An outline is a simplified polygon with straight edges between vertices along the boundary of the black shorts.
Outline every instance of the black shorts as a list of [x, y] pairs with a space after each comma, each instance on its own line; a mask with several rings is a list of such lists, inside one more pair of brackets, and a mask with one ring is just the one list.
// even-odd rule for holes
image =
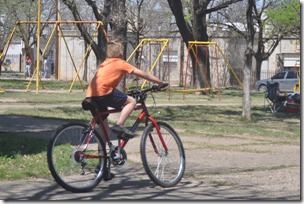
[[[110, 107], [117, 109], [121, 108], [125, 103], [127, 99], [128, 95], [116, 89], [114, 91], [107, 95], [102, 96], [86, 97], [89, 98], [93, 101], [99, 106], [99, 110], [103, 112], [107, 111], [109, 106]], [[103, 120], [107, 118], [109, 114], [107, 114], [102, 116]]]

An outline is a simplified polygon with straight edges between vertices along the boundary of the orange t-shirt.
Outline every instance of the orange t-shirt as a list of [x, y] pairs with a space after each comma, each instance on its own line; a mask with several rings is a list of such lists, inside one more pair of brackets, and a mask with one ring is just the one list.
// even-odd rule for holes
[[137, 68], [132, 65], [128, 63], [124, 60], [119, 58], [108, 58], [102, 63], [100, 65], [88, 88], [86, 93], [86, 97], [99, 96], [103, 96], [112, 92], [117, 86], [120, 82], [123, 77], [126, 73], [130, 74], [131, 73]]

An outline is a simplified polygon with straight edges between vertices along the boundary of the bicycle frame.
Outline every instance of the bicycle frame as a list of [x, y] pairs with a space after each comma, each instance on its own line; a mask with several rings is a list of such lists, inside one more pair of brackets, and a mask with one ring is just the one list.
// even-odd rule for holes
[[[154, 118], [150, 115], [149, 114], [148, 110], [144, 102], [143, 103], [137, 104], [136, 105], [134, 109], [135, 110], [142, 110], [142, 111], [138, 116], [136, 120], [130, 129], [133, 133], [134, 132], [142, 121], [146, 118], [145, 125], [147, 125], [149, 121], [153, 123], [156, 129], [161, 142], [165, 150], [166, 154], [168, 154], [168, 149], [166, 144], [165, 143], [163, 138], [159, 127], [155, 118]], [[101, 125], [102, 128], [105, 135], [104, 136], [106, 140], [106, 141], [108, 145], [110, 141], [109, 136], [107, 133], [105, 125], [101, 117], [102, 116], [108, 114], [118, 113], [121, 112], [122, 108], [120, 109], [111, 109], [107, 111], [104, 112], [96, 111], [96, 116], [92, 118], [91, 123], [90, 123], [93, 129], [95, 128], [97, 124]], [[126, 145], [128, 141], [123, 139], [119, 145], [119, 146], [122, 150]], [[152, 137], [150, 135], [150, 139], [153, 146], [155, 152], [158, 154], [158, 151]], [[99, 123], [96, 122], [99, 121]]]

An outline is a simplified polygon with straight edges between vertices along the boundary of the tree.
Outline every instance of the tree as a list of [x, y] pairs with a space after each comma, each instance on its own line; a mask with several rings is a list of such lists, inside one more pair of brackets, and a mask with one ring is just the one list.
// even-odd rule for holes
[[[134, 47], [139, 44], [140, 40], [141, 35], [142, 36], [144, 28], [145, 28], [144, 20], [142, 17], [142, 9], [144, 1], [145, 0], [137, 0], [134, 2], [129, 2], [130, 5], [129, 6], [127, 14], [128, 14], [128, 23], [130, 27], [130, 29], [134, 36], [134, 40], [130, 40], [129, 38], [129, 41], [133, 47]], [[135, 54], [135, 61], [138, 62], [139, 60], [139, 52], [138, 50]]]
[[[208, 41], [209, 37], [207, 31], [207, 25], [208, 27], [207, 19], [207, 15], [219, 10], [226, 8], [234, 3], [241, 1], [242, 0], [226, 0], [218, 2], [218, 4], [213, 4], [214, 1], [210, 0], [194, 0], [185, 2], [186, 7], [184, 7], [181, 0], [167, 0], [170, 7], [175, 18], [176, 23], [178, 27], [183, 40], [188, 47], [188, 41]], [[196, 60], [198, 60], [198, 65], [197, 74], [193, 65], [193, 86], [197, 86], [196, 85], [197, 80], [201, 88], [202, 87], [206, 87], [206, 83], [210, 84], [210, 70], [208, 60], [208, 56], [205, 54], [208, 53], [207, 48], [198, 48], [197, 59], [194, 53], [190, 53], [192, 64], [194, 65]], [[204, 67], [208, 68], [206, 70], [207, 82], [201, 77], [205, 74], [200, 72]], [[184, 10], [189, 13], [184, 14]], [[196, 80], [196, 76], [198, 77]]]
[[[103, 29], [106, 30], [110, 11], [111, 4], [110, 1], [105, 1], [103, 10], [101, 10], [97, 6], [95, 1], [91, 0], [85, 0], [88, 6], [91, 7], [93, 13], [96, 20], [98, 21], [102, 21], [104, 25], [98, 28], [97, 42], [93, 41], [92, 41], [92, 34], [89, 32], [87, 27], [83, 24], [77, 24], [77, 27], [81, 34], [87, 44], [89, 44], [92, 42], [91, 46], [94, 53], [96, 57], [97, 64], [98, 64], [105, 60], [106, 45], [107, 41], [107, 37], [103, 31]], [[68, 8], [71, 12], [75, 21], [81, 21], [85, 20], [81, 15], [81, 14], [78, 9], [77, 4], [74, 0], [62, 0], [62, 1]]]
[[[275, 4], [279, 1], [271, 1], [263, 0], [260, 8], [256, 5], [255, 20], [254, 25], [256, 25], [258, 31], [257, 42], [257, 48], [254, 52], [254, 57], [256, 61], [256, 68], [255, 66], [256, 73], [255, 77], [258, 81], [260, 78], [261, 67], [263, 61], [268, 59], [278, 45], [281, 40], [285, 37], [289, 37], [293, 33], [300, 35], [300, 14], [299, 16], [300, 8], [300, 4], [298, 1], [298, 11], [296, 5], [295, 0], [291, 1], [286, 8], [283, 2], [283, 6], [278, 6]], [[287, 21], [280, 20], [282, 15]], [[286, 10], [289, 6], [290, 10]], [[281, 13], [277, 13], [275, 16], [276, 11]], [[275, 23], [279, 21], [281, 23]], [[271, 11], [275, 11], [274, 13]]]
[[[152, 32], [158, 28], [153, 27], [153, 23], [155, 23], [155, 19], [157, 19], [160, 13], [157, 9], [154, 9], [152, 4], [157, 5], [159, 1], [143, 0], [135, 0], [133, 1], [129, 1], [127, 4], [127, 11], [128, 27], [130, 34], [128, 37], [128, 41], [134, 49], [138, 45], [140, 41], [140, 40], [151, 33], [151, 32], [155, 34], [157, 32]], [[135, 54], [135, 61], [136, 63], [140, 61], [139, 56], [141, 51], [137, 51]], [[155, 15], [153, 17], [153, 14], [157, 14]]]
[[[17, 22], [28, 22], [37, 20], [37, 3], [32, 1], [26, 1], [20, 0], [12, 1], [4, 0], [0, 0], [2, 6], [0, 10], [1, 15], [0, 32], [1, 40], [0, 47], [3, 51], [4, 46], [8, 40], [11, 33], [14, 27], [17, 26]], [[31, 23], [24, 23], [22, 24], [18, 24], [18, 28], [14, 37], [19, 37], [24, 42], [26, 55], [30, 57], [34, 62], [34, 59], [31, 52], [31, 48], [37, 43], [37, 24]], [[42, 20], [49, 20], [55, 16], [55, 9], [49, 1], [43, 1], [41, 9], [43, 14]], [[47, 25], [42, 25], [40, 30], [41, 34], [42, 32], [47, 29]], [[41, 49], [39, 53], [42, 53]]]
[[248, 121], [251, 121], [251, 109], [250, 88], [250, 79], [252, 67], [253, 49], [255, 32], [254, 23], [254, 16], [253, 14], [257, 12], [255, 0], [248, 0], [248, 3], [246, 11], [247, 26], [247, 30], [246, 35], [245, 37], [247, 46], [246, 50], [244, 54], [244, 63], [243, 76], [244, 74], [243, 83], [243, 104], [242, 117]]
[[[265, 1], [263, 0], [260, 9], [258, 9], [258, 2], [254, 0], [247, 0], [247, 2], [243, 2], [237, 6], [230, 12], [226, 10], [219, 12], [220, 16], [224, 18], [218, 19], [217, 24], [221, 24], [226, 26], [233, 30], [245, 39], [246, 43], [246, 49], [244, 54], [243, 83], [243, 90], [242, 117], [247, 121], [251, 121], [251, 113], [250, 82], [252, 70], [252, 66], [253, 58], [263, 54], [264, 52], [264, 45], [261, 40], [263, 35], [264, 26], [264, 22], [262, 20], [262, 16], [263, 12], [269, 4], [265, 5]], [[240, 15], [244, 17], [244, 18], [231, 15], [231, 13], [234, 14], [236, 10], [241, 11], [245, 11], [245, 15]], [[259, 30], [257, 39], [258, 43], [257, 47], [257, 51], [255, 51], [255, 37], [257, 30]], [[219, 20], [223, 21], [222, 24]], [[245, 26], [238, 26], [243, 25]]]
[[268, 22], [267, 25], [269, 29], [267, 29], [268, 35], [278, 35], [278, 33], [282, 33], [290, 36], [294, 36], [299, 39], [300, 39], [301, 26], [300, 21], [301, 21], [300, 16], [301, 16], [300, 11], [300, 1], [296, 0], [291, 0], [289, 1], [279, 1], [275, 2], [275, 4], [267, 9], [265, 13], [268, 18]]
[[[106, 56], [106, 51], [107, 41], [109, 36], [104, 31], [108, 32], [108, 28], [112, 29], [110, 38], [115, 39], [119, 39], [124, 44], [126, 49], [127, 40], [126, 39], [127, 24], [126, 13], [125, 0], [109, 0], [101, 1], [97, 2], [92, 0], [84, 0], [90, 8], [91, 8], [95, 18], [98, 21], [103, 21], [103, 26], [98, 29], [97, 42], [93, 41], [91, 45], [94, 53], [96, 57], [97, 64], [101, 63], [105, 60]], [[83, 11], [76, 6], [84, 1], [70, 0], [63, 0], [63, 2], [68, 8], [72, 13], [74, 20], [79, 21], [84, 21], [87, 17], [87, 10]], [[87, 45], [90, 43], [93, 37], [88, 28], [83, 24], [77, 24], [77, 27], [85, 41]], [[123, 80], [121, 86], [120, 84], [120, 89], [124, 90], [125, 84], [124, 86], [125, 81]]]
[[[300, 24], [299, 19], [299, 11], [297, 14], [297, 3], [293, 0], [289, 2], [289, 11], [287, 8], [286, 4], [277, 1], [267, 0], [263, 0], [255, 1], [249, 0], [243, 4], [234, 5], [236, 7], [232, 10], [223, 10], [219, 12], [221, 18], [215, 23], [224, 25], [233, 30], [245, 39], [247, 47], [244, 57], [244, 66], [243, 75], [244, 75], [243, 84], [244, 93], [243, 100], [243, 109], [242, 116], [249, 121], [251, 120], [250, 83], [250, 72], [252, 72], [252, 57], [254, 57], [256, 62], [255, 72], [256, 71], [255, 79], [260, 79], [260, 74], [262, 62], [268, 59], [284, 36], [290, 36], [291, 32], [290, 30], [298, 30], [292, 33], [299, 33], [299, 28]], [[246, 15], [239, 14], [242, 16], [246, 16], [246, 20], [241, 17], [232, 15], [238, 11], [242, 11], [242, 10], [246, 11]], [[238, 23], [245, 25], [245, 29], [239, 27]], [[287, 24], [292, 24], [295, 26], [291, 29]], [[246, 5], [246, 9], [242, 9], [242, 5]], [[287, 18], [283, 17], [286, 13]], [[285, 22], [281, 19], [285, 19]]]
[[[290, 35], [299, 36], [300, 32], [300, 4], [297, 0], [286, 1], [264, 0], [260, 0], [255, 2], [254, 7], [255, 12], [253, 13], [254, 17], [253, 22], [252, 22], [257, 32], [255, 37], [256, 39], [255, 49], [253, 51], [253, 55], [256, 61], [255, 72], [255, 79], [259, 81], [261, 70], [262, 62], [268, 59], [274, 51], [278, 45], [281, 40], [285, 37], [289, 37]], [[244, 30], [239, 27], [237, 23], [246, 25], [246, 20], [238, 16], [245, 16], [239, 13], [239, 11], [242, 12], [242, 4], [238, 4], [231, 10], [225, 10], [219, 11], [220, 18], [216, 21], [217, 24], [221, 24], [226, 26], [232, 30], [236, 32], [245, 39], [246, 39], [248, 30]], [[239, 15], [237, 16], [232, 16], [236, 13]]]

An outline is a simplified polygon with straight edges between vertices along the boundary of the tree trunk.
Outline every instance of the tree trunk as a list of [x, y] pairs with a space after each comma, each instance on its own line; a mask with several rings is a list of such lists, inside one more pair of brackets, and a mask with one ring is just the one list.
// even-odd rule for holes
[[[167, 0], [172, 12], [175, 17], [176, 22], [184, 42], [185, 42], [188, 48], [189, 44], [188, 41], [208, 41], [207, 29], [206, 22], [206, 14], [205, 12], [208, 6], [209, 0], [200, 1], [194, 0], [192, 9], [193, 15], [193, 27], [185, 21], [184, 16], [182, 2], [179, 0]], [[198, 84], [202, 89], [206, 84], [205, 79], [210, 81], [210, 72], [208, 64], [208, 57], [206, 54], [207, 49], [205, 49], [200, 46], [197, 49], [197, 53], [190, 51], [191, 60], [193, 67], [192, 73], [193, 73], [193, 85], [195, 88]], [[203, 68], [205, 68], [206, 72], [202, 72]], [[195, 45], [194, 48], [196, 50]]]
[[256, 69], [255, 70], [256, 72], [254, 81], [259, 80], [260, 80], [261, 72], [261, 67], [263, 60], [257, 60], [256, 58]]
[[[89, 54], [89, 52], [85, 59], [84, 66], [83, 79], [82, 80], [87, 82], [88, 81], [87, 78], [88, 62], [88, 59], [87, 61]], [[84, 46], [85, 44], [84, 50], [84, 54], [86, 52], [88, 45], [84, 40]]]
[[252, 62], [252, 56], [250, 53], [250, 48], [248, 48], [248, 53], [246, 50], [245, 59], [245, 65], [243, 71], [244, 78], [243, 79], [243, 106], [242, 117], [248, 121], [251, 121], [251, 108], [250, 89], [250, 82]]
[[251, 121], [251, 109], [250, 88], [250, 82], [252, 66], [253, 50], [254, 38], [255, 32], [253, 20], [253, 9], [255, 5], [255, 0], [248, 0], [248, 4], [246, 13], [247, 23], [247, 32], [246, 34], [247, 48], [245, 52], [244, 61], [244, 68], [243, 72], [244, 76], [243, 83], [243, 107], [242, 116], [245, 120], [250, 121]]
[[179, 82], [179, 86], [183, 86], [184, 82], [183, 78], [184, 78], [183, 72], [184, 68], [184, 43], [182, 39], [180, 41], [180, 75]]
[[[95, 55], [97, 60], [97, 64], [101, 63], [105, 58], [106, 47], [107, 39], [104, 32], [103, 31], [104, 26], [101, 26], [98, 31], [98, 35], [97, 37], [98, 43], [97, 43], [93, 41], [91, 45], [93, 51]], [[69, 8], [73, 15], [74, 19], [74, 20], [78, 21], [82, 21], [82, 20], [76, 6], [75, 2], [73, 1], [62, 0], [63, 3]], [[92, 39], [91, 33], [88, 32], [84, 24], [76, 24], [77, 27], [85, 41], [86, 41], [89, 45]], [[90, 0], [91, 1], [86, 1], [91, 4], [89, 4], [93, 9], [95, 15], [96, 6], [94, 2]], [[99, 19], [98, 19], [96, 20], [101, 20]]]
[[[207, 33], [206, 12], [205, 12], [207, 8], [209, 1], [207, 0], [201, 1], [197, 0], [193, 0], [192, 2], [192, 6], [193, 14], [193, 25], [192, 27], [194, 39], [197, 41], [205, 42], [209, 41], [209, 38]], [[210, 84], [210, 67], [208, 61], [209, 58], [208, 53], [208, 45], [201, 45], [197, 47], [197, 59], [194, 59], [198, 62], [197, 71], [197, 76], [198, 82], [201, 88], [207, 88], [207, 84]]]
[[[112, 27], [111, 26], [112, 32], [112, 40], [116, 39], [121, 40], [125, 48], [124, 53], [126, 58], [127, 44], [127, 26], [126, 11], [125, 0], [113, 0], [112, 3], [111, 9], [111, 13], [109, 17]], [[125, 91], [126, 83], [126, 78], [124, 78], [121, 82], [117, 88], [120, 90], [124, 92]]]

